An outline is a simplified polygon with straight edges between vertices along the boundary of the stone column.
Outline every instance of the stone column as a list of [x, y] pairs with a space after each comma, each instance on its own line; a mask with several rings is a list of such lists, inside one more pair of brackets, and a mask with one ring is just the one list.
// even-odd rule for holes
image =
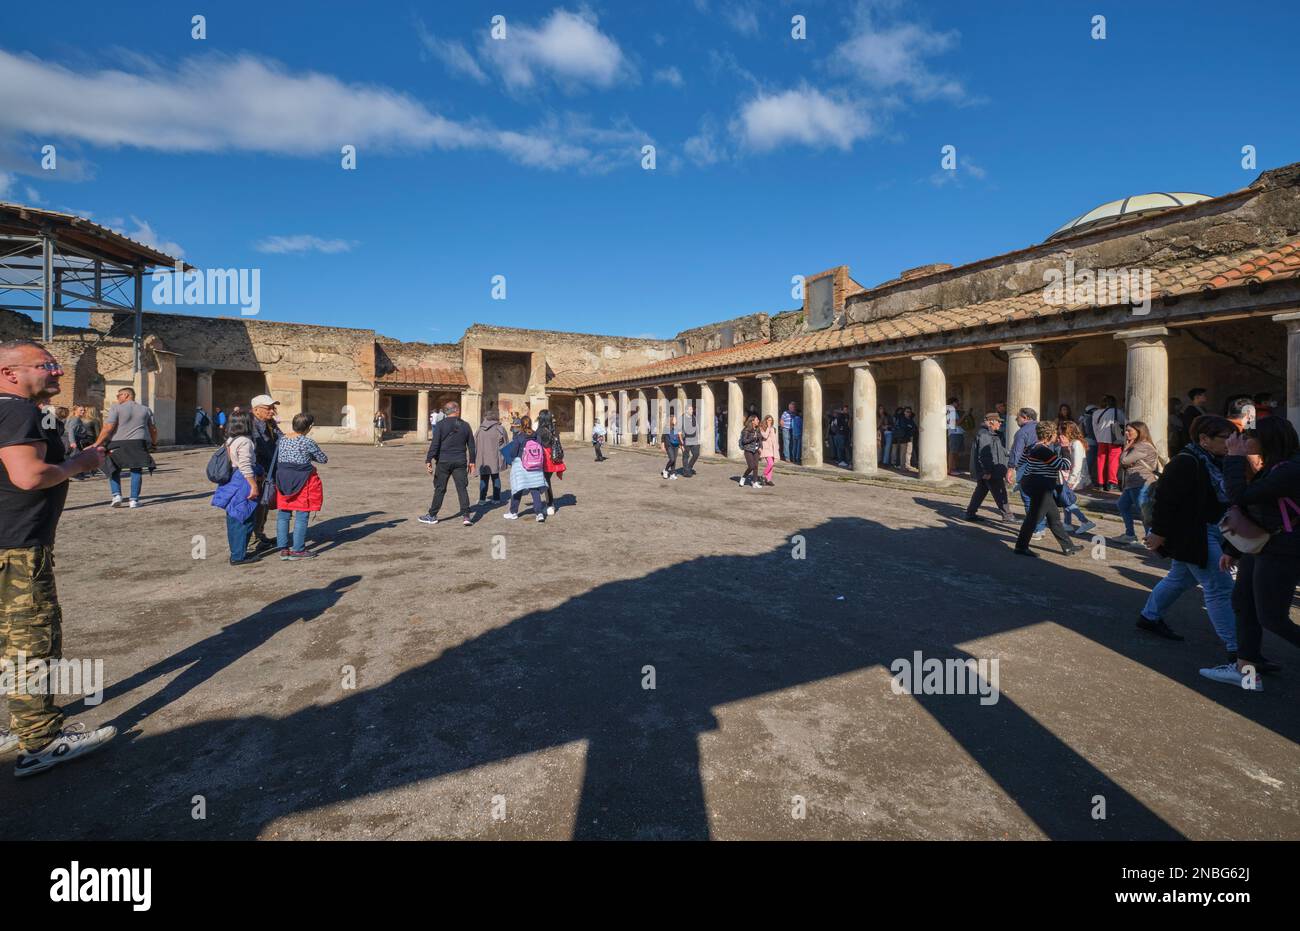
[[[461, 417], [466, 423], [470, 424], [472, 429], [476, 429], [482, 420], [482, 393], [478, 391], [468, 390], [462, 392], [461, 405]], [[427, 408], [426, 410], [425, 423], [427, 428]], [[506, 424], [508, 430], [509, 425]]]
[[877, 393], [874, 373], [867, 362], [850, 364], [853, 374], [852, 403], [853, 415], [852, 438], [852, 471], [872, 475], [878, 470], [877, 420]]
[[629, 406], [629, 396], [627, 390], [619, 390], [618, 395], [620, 432], [625, 443], [630, 444], [632, 439], [631, 434], [631, 422]]
[[1166, 343], [1168, 330], [1162, 326], [1114, 334], [1114, 338], [1124, 340], [1127, 346], [1127, 366], [1125, 411], [1127, 422], [1142, 421], [1148, 425], [1153, 443], [1163, 457], [1168, 457], [1168, 359]]
[[666, 424], [669, 413], [669, 404], [667, 395], [662, 386], [656, 386], [655, 390], [656, 396], [656, 408], [654, 428], [654, 432], [657, 438], [661, 438]]
[[617, 442], [619, 418], [620, 414], [618, 404], [618, 397], [616, 393], [611, 391], [608, 395], [607, 402], [607, 428], [609, 432], [609, 440], [612, 444]]
[[[1019, 410], [1024, 407], [1032, 407], [1041, 418], [1048, 418], [1041, 405], [1041, 374], [1037, 348], [1029, 344], [1013, 344], [1000, 347], [1008, 356], [1008, 377], [1006, 398], [1008, 426], [1008, 443], [1015, 432], [1015, 419]], [[1054, 410], [1049, 419], [1056, 419]], [[979, 418], [984, 411], [974, 414]], [[941, 404], [947, 404], [945, 399]]]
[[716, 446], [715, 441], [715, 418], [716, 408], [714, 392], [711, 383], [704, 381], [699, 382], [701, 398], [696, 410], [699, 429], [699, 439], [701, 450], [701, 455], [714, 455]]
[[576, 395], [574, 401], [574, 436], [577, 441], [581, 441], [590, 435], [590, 429], [587, 418], [587, 406], [583, 395]]
[[779, 416], [780, 416], [777, 385], [774, 376], [770, 374], [760, 374], [758, 377], [760, 381], [761, 391], [761, 416], [765, 418], [769, 416], [773, 417], [775, 429], [780, 430]]
[[[429, 410], [430, 396], [430, 391], [420, 389], [417, 393], [417, 436], [419, 440], [427, 442], [430, 438]], [[473, 428], [477, 429], [477, 424], [473, 424]]]
[[649, 444], [651, 414], [648, 399], [644, 389], [637, 389], [636, 394], [639, 415], [638, 434], [641, 443], [645, 445]]
[[686, 406], [689, 400], [684, 384], [678, 384], [674, 385], [676, 391], [675, 407], [670, 405], [670, 413], [678, 417], [678, 424], [680, 428], [681, 418], [685, 412]]
[[738, 437], [744, 423], [744, 404], [743, 391], [738, 378], [726, 378], [728, 395], [726, 436], [724, 438], [724, 448], [727, 459], [743, 462], [744, 456], [739, 444]]
[[941, 482], [947, 479], [946, 402], [946, 377], [942, 359], [935, 356], [924, 355], [912, 357], [920, 366], [919, 400], [917, 414], [919, 433], [918, 457], [919, 477], [922, 481]]
[[213, 420], [215, 433], [215, 419], [213, 415], [213, 369], [196, 369], [196, 404], [204, 409]]
[[1287, 333], [1286, 374], [1286, 395], [1287, 419], [1300, 431], [1300, 312], [1294, 311], [1273, 316], [1273, 320], [1284, 325]]
[[803, 398], [802, 409], [803, 423], [801, 464], [807, 466], [819, 466], [823, 465], [822, 394], [822, 385], [817, 369], [807, 368], [797, 370], [803, 379]]

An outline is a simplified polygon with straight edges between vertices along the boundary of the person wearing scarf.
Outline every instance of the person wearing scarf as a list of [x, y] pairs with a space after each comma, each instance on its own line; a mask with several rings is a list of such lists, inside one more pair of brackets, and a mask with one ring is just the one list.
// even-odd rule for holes
[[1173, 560], [1167, 574], [1153, 589], [1137, 620], [1137, 628], [1170, 640], [1184, 640], [1165, 621], [1168, 612], [1183, 592], [1199, 584], [1210, 621], [1234, 663], [1237, 649], [1236, 624], [1231, 604], [1233, 577], [1220, 566], [1224, 543], [1218, 525], [1227, 508], [1229, 499], [1225, 489], [1222, 463], [1227, 451], [1227, 440], [1237, 432], [1235, 426], [1225, 418], [1206, 414], [1189, 425], [1190, 442], [1172, 458], [1155, 486], [1151, 528], [1144, 542], [1148, 550]]

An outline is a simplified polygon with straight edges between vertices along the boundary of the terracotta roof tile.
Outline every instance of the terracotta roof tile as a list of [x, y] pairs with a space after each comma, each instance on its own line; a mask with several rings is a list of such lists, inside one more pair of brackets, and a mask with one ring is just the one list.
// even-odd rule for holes
[[404, 367], [377, 377], [378, 384], [425, 385], [429, 386], [468, 387], [468, 383], [462, 370], [457, 368]]

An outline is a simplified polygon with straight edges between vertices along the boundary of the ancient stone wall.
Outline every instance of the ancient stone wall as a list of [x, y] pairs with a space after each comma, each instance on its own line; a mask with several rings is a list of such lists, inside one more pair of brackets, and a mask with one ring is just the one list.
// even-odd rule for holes
[[540, 353], [545, 357], [546, 381], [563, 374], [592, 374], [626, 369], [669, 358], [673, 352], [671, 341], [512, 328], [475, 324], [468, 329], [463, 338], [466, 377], [472, 390], [482, 391], [483, 381], [481, 350], [497, 350]]
[[678, 347], [678, 355], [686, 355], [715, 350], [769, 338], [770, 330], [768, 314], [759, 312], [678, 332], [675, 341]]
[[377, 335], [377, 364], [381, 373], [398, 369], [422, 367], [432, 369], [461, 369], [463, 365], [463, 343], [431, 343], [402, 341]]

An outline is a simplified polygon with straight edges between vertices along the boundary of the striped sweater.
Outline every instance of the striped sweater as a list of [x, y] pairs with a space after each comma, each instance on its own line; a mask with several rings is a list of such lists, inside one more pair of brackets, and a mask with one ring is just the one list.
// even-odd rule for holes
[[1023, 466], [1022, 481], [1031, 476], [1050, 478], [1055, 484], [1060, 482], [1060, 472], [1072, 470], [1072, 463], [1069, 457], [1062, 455], [1057, 447], [1038, 442], [1027, 449], [1021, 456], [1019, 466]]

